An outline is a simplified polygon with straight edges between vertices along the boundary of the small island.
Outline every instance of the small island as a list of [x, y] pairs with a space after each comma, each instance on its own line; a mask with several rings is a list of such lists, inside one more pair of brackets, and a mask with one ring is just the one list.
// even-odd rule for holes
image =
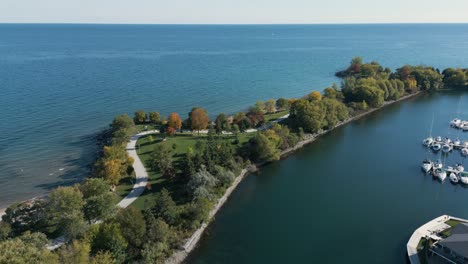
[[282, 98], [259, 101], [244, 111], [231, 114], [220, 113], [212, 115], [200, 107], [194, 107], [185, 118], [176, 111], [164, 117], [159, 112], [139, 110], [135, 112], [133, 118], [125, 114], [117, 116], [110, 126], [102, 151], [93, 168], [93, 173], [82, 184], [60, 187], [52, 191], [48, 197], [15, 204], [8, 208], [0, 223], [0, 262], [21, 263], [34, 258], [39, 263], [134, 263], [180, 263], [196, 245], [206, 227], [240, 181], [251, 171], [259, 169], [262, 165], [277, 161], [294, 151], [312, 142], [321, 135], [390, 104], [406, 99], [424, 92], [433, 92], [448, 89], [467, 89], [468, 73], [466, 69], [446, 69], [441, 71], [432, 67], [406, 65], [393, 71], [375, 62], [365, 63], [357, 56], [346, 69], [337, 73], [342, 79], [340, 88], [336, 83], [320, 92], [315, 90], [301, 98]]

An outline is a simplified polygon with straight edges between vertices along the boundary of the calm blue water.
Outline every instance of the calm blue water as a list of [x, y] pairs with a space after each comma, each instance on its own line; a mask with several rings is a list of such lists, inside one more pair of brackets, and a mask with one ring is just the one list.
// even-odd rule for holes
[[230, 112], [245, 108], [259, 99], [300, 96], [314, 89], [320, 90], [338, 80], [333, 75], [336, 70], [344, 68], [353, 56], [360, 55], [366, 60], [374, 60], [393, 68], [405, 63], [433, 65], [437, 67], [466, 67], [468, 63], [468, 25], [325, 25], [213, 26], [94, 25], [14, 25], [0, 25], [0, 208], [14, 201], [43, 194], [56, 185], [77, 181], [87, 173], [85, 165], [92, 161], [94, 150], [92, 135], [107, 125], [115, 115], [140, 109], [157, 110], [165, 114], [176, 110], [185, 115], [195, 104], [204, 107], [211, 113]]

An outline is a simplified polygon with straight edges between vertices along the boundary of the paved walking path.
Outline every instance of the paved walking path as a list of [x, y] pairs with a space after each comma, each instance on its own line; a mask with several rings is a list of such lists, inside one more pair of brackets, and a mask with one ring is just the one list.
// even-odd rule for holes
[[[147, 185], [148, 179], [148, 174], [144, 166], [137, 153], [136, 144], [139, 138], [145, 135], [149, 134], [160, 133], [156, 130], [152, 130], [143, 132], [133, 135], [128, 143], [127, 142], [126, 148], [127, 154], [135, 160], [133, 165], [136, 176], [136, 182], [133, 187], [130, 193], [117, 204], [118, 207], [125, 208], [131, 204], [142, 194], [144, 190]], [[49, 244], [47, 245], [47, 249], [54, 250], [62, 246], [68, 240], [63, 236], [59, 237], [51, 240]], [[98, 224], [103, 222], [99, 220], [92, 224]]]
[[143, 164], [138, 155], [136, 147], [137, 140], [144, 135], [158, 133], [160, 132], [156, 130], [150, 130], [152, 131], [147, 131], [136, 134], [132, 136], [130, 140], [127, 144], [126, 148], [127, 154], [135, 160], [133, 166], [136, 176], [136, 182], [133, 187], [130, 193], [118, 203], [118, 206], [122, 208], [126, 208], [138, 198], [143, 192], [147, 185], [148, 179], [148, 174]]

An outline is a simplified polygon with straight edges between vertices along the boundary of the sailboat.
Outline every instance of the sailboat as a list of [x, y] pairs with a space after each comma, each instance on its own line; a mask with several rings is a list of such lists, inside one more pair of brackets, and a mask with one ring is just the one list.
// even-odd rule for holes
[[460, 175], [460, 181], [464, 184], [468, 184], [468, 172], [460, 172], [459, 177]]
[[427, 173], [433, 168], [433, 162], [428, 159], [424, 159], [426, 160], [423, 160], [421, 167], [424, 172]]
[[434, 138], [432, 136], [432, 132], [434, 120], [434, 115], [433, 115], [431, 123], [431, 125], [429, 133], [429, 137], [423, 140], [423, 145], [428, 147], [431, 146], [434, 141]]
[[451, 181], [451, 182], [456, 183], [460, 182], [459, 181], [459, 179], [457, 175], [453, 172], [451, 172], [449, 176], [449, 177]]
[[436, 177], [441, 181], [443, 182], [446, 179], [447, 175], [446, 171], [440, 168], [437, 168], [434, 172]]

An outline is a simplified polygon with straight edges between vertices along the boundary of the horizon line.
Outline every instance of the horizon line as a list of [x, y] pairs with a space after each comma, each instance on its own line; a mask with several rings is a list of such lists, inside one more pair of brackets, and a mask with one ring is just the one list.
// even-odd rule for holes
[[459, 25], [468, 24], [468, 20], [467, 22], [364, 22], [342, 23], [326, 23], [328, 22], [322, 23], [134, 23], [130, 22], [120, 23], [94, 22], [0, 22], [0, 25], [10, 24], [12, 25], [16, 24], [17, 25], [69, 25], [165, 25], [169, 26], [174, 25], [184, 25], [217, 26], [227, 26], [258, 25], [258, 26], [265, 25], [429, 25], [446, 24]]

